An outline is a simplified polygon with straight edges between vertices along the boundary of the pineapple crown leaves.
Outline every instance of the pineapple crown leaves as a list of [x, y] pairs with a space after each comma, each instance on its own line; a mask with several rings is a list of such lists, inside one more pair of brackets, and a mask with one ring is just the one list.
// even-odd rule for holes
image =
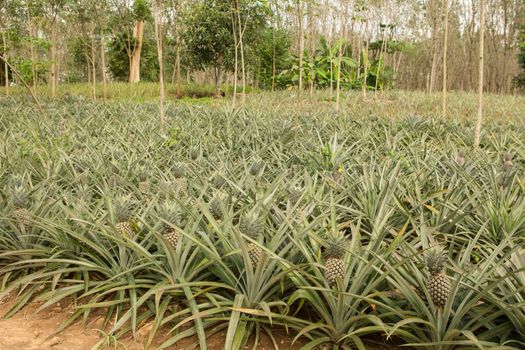
[[114, 208], [115, 216], [118, 222], [128, 221], [130, 219], [131, 215], [131, 205], [132, 207], [131, 199], [131, 195], [118, 195], [114, 200]]
[[222, 212], [228, 201], [228, 195], [225, 193], [221, 191], [215, 191], [212, 197], [209, 202], [209, 206], [212, 213], [215, 217], [219, 217]]
[[324, 240], [324, 247], [325, 249], [324, 254], [325, 258], [342, 258], [345, 254], [347, 249], [348, 241], [342, 232], [339, 232], [335, 234], [327, 234]]
[[13, 190], [18, 187], [22, 187], [26, 184], [24, 175], [19, 174], [15, 174], [9, 179], [8, 186]]
[[175, 192], [176, 192], [173, 185], [173, 182], [168, 180], [162, 180], [159, 185], [159, 188], [158, 197], [168, 199], [175, 196]]
[[225, 175], [221, 172], [215, 172], [212, 176], [211, 181], [214, 187], [219, 189], [221, 188], [225, 185], [227, 181]]
[[187, 172], [186, 166], [184, 163], [178, 162], [173, 166], [171, 170], [172, 174], [175, 178], [181, 178], [186, 176], [186, 170]]
[[202, 153], [200, 147], [196, 146], [194, 147], [192, 147], [189, 152], [189, 155], [192, 160], [196, 160], [200, 157]]
[[176, 225], [180, 226], [181, 222], [181, 214], [178, 206], [175, 202], [167, 201], [162, 204], [158, 210], [158, 215], [162, 222], [163, 230], [168, 230], [172, 225]]
[[427, 268], [431, 274], [436, 274], [441, 273], [444, 269], [444, 265], [447, 259], [447, 252], [440, 246], [436, 246], [427, 251], [425, 255], [425, 261]]
[[261, 172], [265, 165], [264, 161], [259, 157], [257, 155], [252, 161], [249, 170], [250, 174], [254, 176], [259, 174]]
[[140, 182], [146, 181], [148, 178], [149, 177], [147, 167], [143, 165], [142, 165], [137, 168], [137, 177]]
[[288, 197], [292, 203], [297, 203], [301, 197], [304, 192], [304, 188], [301, 187], [297, 185], [293, 185], [289, 187], [288, 187], [286, 191], [287, 191]]
[[12, 189], [12, 201], [15, 208], [27, 208], [29, 204], [29, 195], [28, 193], [23, 186], [17, 186]]
[[259, 215], [255, 211], [251, 211], [241, 217], [239, 223], [239, 229], [241, 233], [247, 236], [252, 239], [257, 239], [261, 231], [261, 221]]

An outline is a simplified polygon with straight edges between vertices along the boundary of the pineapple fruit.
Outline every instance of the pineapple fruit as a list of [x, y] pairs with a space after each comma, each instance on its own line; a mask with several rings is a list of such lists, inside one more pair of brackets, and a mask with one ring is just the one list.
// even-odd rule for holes
[[513, 169], [512, 153], [506, 153], [503, 158], [502, 166], [501, 167], [503, 172], [506, 173]]
[[143, 195], [144, 195], [150, 192], [150, 184], [148, 180], [148, 175], [146, 170], [143, 167], [139, 169], [138, 180], [139, 180], [138, 187], [139, 192]]
[[446, 254], [441, 247], [435, 247], [428, 252], [425, 257], [426, 265], [429, 271], [430, 275], [426, 282], [426, 286], [429, 294], [434, 304], [439, 307], [443, 307], [445, 305], [450, 293], [450, 281], [444, 272], [444, 264], [447, 258]]
[[28, 208], [29, 203], [28, 202], [28, 196], [26, 191], [20, 186], [16, 186], [13, 191], [13, 204], [15, 208], [13, 215], [17, 222], [20, 227], [22, 228], [29, 225], [31, 221], [32, 215]]
[[180, 215], [175, 204], [170, 202], [166, 202], [160, 209], [160, 218], [163, 220], [162, 225], [162, 235], [173, 249], [176, 248], [180, 240], [181, 236], [179, 232], [172, 225], [180, 225]]
[[226, 204], [226, 195], [219, 191], [218, 192], [214, 194], [209, 204], [210, 211], [213, 216], [216, 220], [222, 220], [224, 215], [224, 208]]
[[182, 178], [186, 176], [186, 168], [185, 164], [181, 163], [177, 163], [173, 166], [172, 171], [173, 177], [176, 179], [178, 179]]
[[458, 166], [462, 167], [464, 166], [466, 161], [465, 157], [466, 155], [464, 150], [460, 150], [457, 154], [455, 160], [458, 165]]
[[346, 272], [346, 265], [343, 259], [346, 251], [347, 240], [342, 233], [338, 233], [338, 234], [330, 236], [326, 239], [325, 254], [325, 278], [330, 285], [334, 285], [338, 279], [344, 279]]
[[212, 183], [215, 188], [220, 189], [225, 186], [226, 182], [225, 176], [221, 173], [218, 172], [214, 174], [211, 180]]
[[[261, 232], [260, 222], [258, 216], [255, 214], [251, 213], [242, 217], [239, 224], [239, 228], [241, 233], [256, 241], [259, 237]], [[248, 252], [249, 258], [254, 269], [258, 264], [262, 256], [263, 252], [262, 248], [258, 245], [249, 241], [246, 241]]]
[[116, 198], [114, 207], [115, 211], [115, 215], [117, 220], [116, 229], [117, 233], [123, 235], [127, 236], [129, 238], [133, 237], [134, 231], [132, 223], [130, 222], [131, 212], [129, 200], [129, 197], [121, 197]]

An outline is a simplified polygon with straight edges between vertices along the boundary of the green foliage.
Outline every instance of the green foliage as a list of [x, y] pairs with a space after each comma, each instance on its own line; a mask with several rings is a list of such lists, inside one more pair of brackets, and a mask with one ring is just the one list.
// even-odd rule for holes
[[[130, 61], [128, 56], [129, 50], [129, 39], [132, 43], [131, 48], [134, 47], [136, 40], [132, 38], [128, 38], [129, 32], [122, 32], [122, 33], [114, 35], [108, 46], [108, 52], [107, 56], [109, 69], [113, 78], [118, 81], [127, 81], [129, 78]], [[156, 44], [155, 39], [148, 35], [144, 35], [143, 39], [141, 55], [140, 70], [141, 80], [148, 81], [154, 81], [158, 80], [158, 64]]]
[[[198, 69], [213, 68], [216, 82], [220, 84], [220, 74], [224, 71], [232, 71], [234, 67], [235, 44], [234, 33], [239, 37], [238, 26], [234, 27], [232, 22], [238, 21], [237, 17], [240, 16], [243, 27], [243, 42], [246, 62], [259, 62], [257, 55], [260, 50], [264, 50], [264, 46], [259, 48], [257, 44], [264, 43], [265, 35], [266, 18], [268, 11], [267, 5], [258, 1], [239, 1], [237, 10], [235, 3], [227, 0], [196, 1], [189, 8], [185, 18], [185, 30], [183, 34], [185, 63], [189, 66]], [[240, 52], [238, 58], [240, 63]]]
[[284, 88], [286, 84], [282, 79], [279, 79], [278, 73], [282, 71], [290, 65], [290, 61], [292, 57], [290, 53], [291, 41], [291, 36], [287, 31], [269, 28], [269, 29], [262, 31], [255, 46], [255, 56], [257, 60], [255, 64], [257, 68], [256, 73], [262, 88], [267, 89], [271, 89], [273, 83], [276, 88]]
[[137, 21], [142, 21], [144, 22], [152, 20], [151, 5], [148, 0], [134, 0], [132, 12], [133, 12], [133, 18]]
[[520, 40], [518, 58], [518, 62], [523, 71], [523, 72], [516, 77], [514, 79], [514, 83], [519, 87], [525, 88], [525, 30], [524, 28], [522, 32], [520, 35]]
[[221, 0], [210, 0], [212, 1], [196, 2], [191, 6], [185, 22], [186, 28], [184, 35], [186, 63], [191, 66], [200, 69], [211, 67], [218, 70], [230, 70], [233, 66], [232, 56], [233, 38], [231, 12], [229, 1]]

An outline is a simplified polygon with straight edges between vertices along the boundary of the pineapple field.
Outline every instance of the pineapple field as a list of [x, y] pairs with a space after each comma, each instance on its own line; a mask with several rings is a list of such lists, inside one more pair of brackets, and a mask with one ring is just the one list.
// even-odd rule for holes
[[[116, 100], [105, 103], [69, 96], [43, 101], [40, 108], [25, 97], [0, 98], [0, 300], [9, 300], [2, 316], [11, 319], [38, 302], [37, 312], [46, 314], [58, 303], [71, 305], [56, 328], [57, 332], [87, 324], [97, 314], [100, 335], [92, 348], [118, 348], [120, 339], [140, 337], [140, 349], [256, 349], [263, 338], [271, 349], [321, 349], [525, 349], [525, 102], [523, 97], [488, 95], [480, 148], [473, 148], [474, 123], [473, 94], [450, 94], [449, 119], [439, 117], [438, 96], [394, 92], [364, 100], [350, 92], [337, 112], [321, 92], [299, 104], [291, 92], [251, 94], [244, 108], [233, 108], [226, 99], [203, 103], [167, 103], [165, 124], [158, 120], [158, 103]], [[210, 344], [210, 338], [221, 334], [220, 344]]]

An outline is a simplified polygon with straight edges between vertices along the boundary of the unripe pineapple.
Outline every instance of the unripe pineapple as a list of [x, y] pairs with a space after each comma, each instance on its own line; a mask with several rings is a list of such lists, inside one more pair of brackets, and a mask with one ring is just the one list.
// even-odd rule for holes
[[503, 172], [508, 172], [513, 169], [512, 154], [510, 153], [506, 153], [503, 158], [502, 169]]
[[218, 193], [215, 193], [212, 199], [209, 204], [210, 211], [213, 216], [216, 220], [220, 220], [223, 219], [224, 212], [224, 208], [226, 204], [226, 195], [220, 192], [216, 192]]
[[176, 196], [179, 196], [184, 195], [188, 193], [188, 182], [186, 178], [182, 177], [183, 178], [175, 178], [173, 182], [173, 191]]
[[28, 226], [30, 224], [32, 216], [31, 212], [28, 209], [29, 202], [28, 201], [28, 193], [24, 190], [22, 186], [18, 186], [14, 188], [12, 196], [13, 204], [15, 208], [13, 215], [20, 227]]
[[325, 247], [325, 278], [330, 285], [334, 285], [338, 279], [344, 279], [346, 272], [346, 265], [343, 259], [346, 251], [347, 240], [342, 233], [339, 233], [335, 235], [329, 235], [326, 240]]
[[173, 249], [176, 248], [180, 240], [181, 234], [172, 225], [180, 225], [180, 215], [176, 205], [170, 202], [166, 202], [161, 208], [160, 213], [160, 218], [163, 220], [162, 225], [162, 232], [163, 236]]
[[250, 171], [250, 174], [254, 176], [259, 175], [262, 170], [264, 167], [264, 163], [260, 160], [255, 160], [252, 164], [249, 171]]
[[[252, 213], [242, 217], [239, 224], [239, 228], [242, 233], [247, 236], [253, 240], [257, 240], [261, 232], [260, 221], [257, 215]], [[249, 258], [253, 267], [257, 266], [260, 260], [263, 253], [262, 248], [258, 245], [247, 240], [247, 246]]]
[[219, 173], [216, 173], [212, 178], [212, 183], [215, 188], [220, 189], [226, 184], [226, 180], [223, 174]]
[[249, 258], [253, 267], [255, 267], [258, 265], [263, 253], [263, 252], [262, 248], [257, 245], [253, 243], [249, 243], [248, 246], [248, 250]]
[[197, 147], [193, 147], [190, 151], [190, 157], [192, 160], [196, 160], [200, 157], [201, 153], [200, 149]]
[[173, 177], [177, 179], [185, 177], [186, 173], [186, 165], [183, 163], [177, 163], [173, 166], [172, 171]]
[[466, 162], [465, 157], [465, 152], [464, 150], [460, 150], [457, 155], [456, 158], [456, 162], [460, 167], [464, 166], [465, 162]]
[[451, 287], [449, 278], [444, 274], [444, 264], [447, 258], [446, 254], [441, 247], [436, 247], [428, 251], [425, 257], [425, 261], [430, 274], [429, 278], [427, 279], [426, 286], [430, 296], [434, 304], [439, 307], [444, 307], [449, 296]]
[[147, 172], [145, 168], [141, 168], [139, 171], [138, 178], [139, 182], [138, 185], [138, 189], [140, 193], [144, 195], [145, 194], [149, 193], [150, 189], [150, 184], [148, 180], [148, 176]]
[[129, 197], [125, 197], [121, 196], [116, 198], [114, 207], [116, 220], [117, 220], [116, 229], [117, 233], [123, 235], [127, 236], [129, 238], [133, 237], [134, 233], [133, 226], [131, 222], [130, 223], [131, 212], [129, 200]]

